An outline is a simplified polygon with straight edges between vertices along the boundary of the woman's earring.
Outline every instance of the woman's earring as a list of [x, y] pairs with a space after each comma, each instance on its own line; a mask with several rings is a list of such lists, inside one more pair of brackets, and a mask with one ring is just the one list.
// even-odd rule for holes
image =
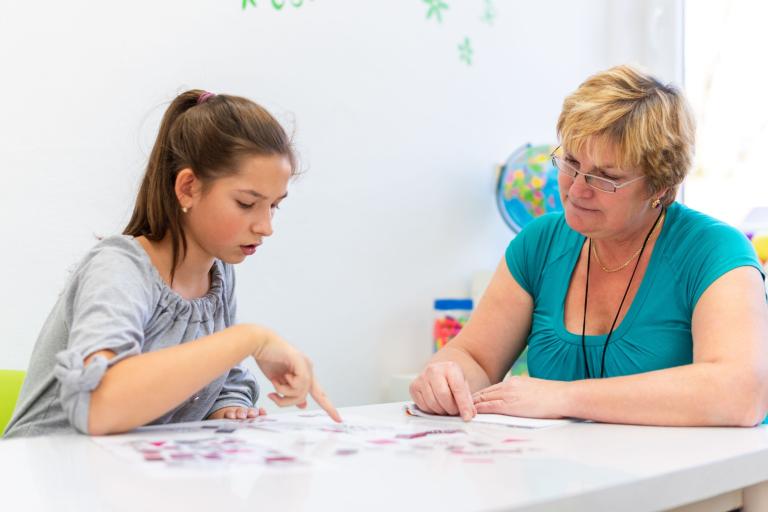
[[655, 209], [659, 207], [661, 203], [660, 199], [658, 198], [657, 198], [651, 202], [651, 207]]
[[186, 207], [182, 207], [182, 211], [183, 213], [187, 213], [188, 212], [188, 208]]

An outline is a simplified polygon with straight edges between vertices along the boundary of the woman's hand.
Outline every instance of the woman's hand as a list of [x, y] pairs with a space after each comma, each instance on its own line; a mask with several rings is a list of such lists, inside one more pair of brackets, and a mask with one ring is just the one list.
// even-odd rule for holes
[[253, 408], [233, 406], [231, 407], [224, 407], [217, 410], [207, 417], [208, 420], [221, 419], [248, 419], [266, 415], [266, 411], [262, 408]]
[[273, 385], [276, 392], [271, 393], [267, 396], [281, 407], [294, 405], [300, 408], [305, 408], [307, 404], [307, 394], [311, 395], [317, 404], [336, 422], [342, 421], [338, 412], [315, 379], [311, 362], [305, 355], [294, 348], [273, 332], [267, 332], [267, 339], [253, 355], [260, 369]]
[[506, 380], [473, 393], [473, 401], [478, 413], [490, 413], [533, 418], [564, 418], [563, 412], [564, 388], [567, 382], [540, 379], [521, 376], [512, 376]]
[[469, 386], [459, 364], [452, 361], [429, 363], [425, 369], [410, 385], [410, 394], [417, 406], [425, 412], [444, 415], [460, 415], [464, 421], [470, 421], [478, 412], [474, 407]]

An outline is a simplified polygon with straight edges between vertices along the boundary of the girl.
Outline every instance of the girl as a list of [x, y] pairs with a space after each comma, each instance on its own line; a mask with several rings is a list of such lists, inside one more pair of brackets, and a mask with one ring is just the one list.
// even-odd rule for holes
[[81, 261], [43, 327], [35, 347], [17, 407], [5, 433], [6, 438], [76, 431], [96, 435], [128, 431], [142, 425], [209, 419], [254, 417], [265, 412], [253, 408], [259, 393], [255, 379], [239, 362], [251, 355], [277, 391], [268, 396], [279, 405], [305, 407], [308, 393], [336, 421], [342, 420], [314, 378], [310, 361], [269, 329], [251, 324], [235, 324], [234, 265], [251, 255], [272, 232], [271, 218], [285, 196], [288, 182], [297, 170], [291, 142], [282, 127], [264, 108], [244, 98], [192, 90], [178, 96], [165, 113], [130, 220], [122, 235], [103, 239]]

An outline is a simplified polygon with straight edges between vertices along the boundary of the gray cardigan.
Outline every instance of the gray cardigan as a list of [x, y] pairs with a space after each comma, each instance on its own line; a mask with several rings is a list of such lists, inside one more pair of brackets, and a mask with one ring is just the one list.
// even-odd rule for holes
[[[204, 297], [188, 300], [175, 293], [162, 279], [143, 248], [133, 237], [122, 235], [102, 239], [79, 263], [45, 323], [34, 348], [29, 367], [14, 414], [4, 434], [5, 438], [61, 433], [88, 432], [88, 414], [91, 391], [98, 386], [107, 368], [128, 357], [185, 343], [221, 330], [233, 324], [235, 319], [234, 272], [232, 266], [216, 260], [211, 272], [211, 287]], [[219, 377], [178, 406], [155, 420], [151, 424], [201, 420], [216, 410], [228, 406], [253, 407], [258, 397], [258, 388], [255, 378], [243, 366], [239, 365]], [[117, 356], [110, 360], [98, 355], [84, 368], [83, 359], [99, 350], [112, 350]]]

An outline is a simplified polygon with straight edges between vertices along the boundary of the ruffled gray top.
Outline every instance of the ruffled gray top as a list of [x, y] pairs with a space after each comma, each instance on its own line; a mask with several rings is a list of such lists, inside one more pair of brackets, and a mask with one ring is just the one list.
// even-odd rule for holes
[[[232, 266], [216, 260], [211, 272], [211, 287], [204, 297], [188, 300], [175, 293], [162, 279], [143, 248], [133, 237], [122, 235], [102, 239], [79, 263], [45, 323], [35, 345], [27, 375], [13, 416], [5, 432], [5, 438], [71, 432], [88, 433], [88, 414], [91, 391], [97, 387], [109, 367], [128, 357], [185, 343], [224, 329], [235, 322], [235, 278]], [[191, 396], [185, 402], [150, 423], [155, 424], [201, 420], [222, 407], [231, 406], [253, 407], [258, 397], [258, 388], [255, 378], [242, 365], [238, 365]], [[82, 362], [88, 355], [101, 350], [112, 350], [117, 356], [109, 360], [97, 355], [86, 368]]]

